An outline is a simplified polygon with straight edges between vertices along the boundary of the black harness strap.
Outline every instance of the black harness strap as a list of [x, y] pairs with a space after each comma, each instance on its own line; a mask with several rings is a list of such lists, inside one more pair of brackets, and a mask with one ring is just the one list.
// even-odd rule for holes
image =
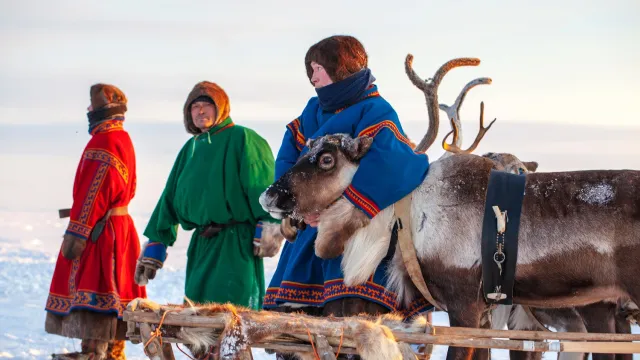
[[[485, 203], [485, 208], [483, 224], [481, 250], [482, 258], [483, 292], [486, 301], [493, 304], [511, 305], [513, 300], [513, 290], [515, 278], [518, 247], [518, 237], [522, 205], [524, 197], [526, 179], [526, 175], [517, 175], [501, 171], [492, 170], [490, 176]], [[497, 210], [504, 215], [506, 222], [506, 230], [502, 234], [498, 230]]]

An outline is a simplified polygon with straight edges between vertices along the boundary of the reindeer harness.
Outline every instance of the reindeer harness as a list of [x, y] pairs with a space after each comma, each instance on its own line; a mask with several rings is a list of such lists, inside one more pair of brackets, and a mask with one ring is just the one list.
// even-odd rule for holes
[[429, 291], [419, 265], [415, 248], [412, 238], [411, 229], [411, 205], [412, 193], [403, 198], [393, 207], [397, 218], [398, 226], [398, 247], [402, 256], [403, 262], [412, 281], [426, 300], [434, 306], [437, 310], [446, 311], [444, 307], [435, 300]]
[[[502, 171], [491, 170], [485, 203], [485, 209], [482, 233], [482, 258], [483, 290], [485, 299], [488, 303], [510, 305], [513, 301], [513, 291], [517, 258], [519, 225], [526, 180], [525, 176], [512, 174]], [[434, 299], [429, 291], [419, 264], [411, 232], [411, 193], [397, 202], [394, 208], [398, 225], [398, 246], [409, 277], [425, 299], [431, 303], [437, 310], [446, 311], [444, 307]]]
[[513, 301], [513, 289], [515, 281], [515, 277], [518, 247], [518, 236], [521, 212], [525, 189], [526, 179], [525, 175], [517, 175], [502, 171], [492, 170], [490, 176], [485, 199], [485, 208], [482, 233], [481, 251], [483, 282], [483, 290], [486, 301], [493, 304], [511, 305]]

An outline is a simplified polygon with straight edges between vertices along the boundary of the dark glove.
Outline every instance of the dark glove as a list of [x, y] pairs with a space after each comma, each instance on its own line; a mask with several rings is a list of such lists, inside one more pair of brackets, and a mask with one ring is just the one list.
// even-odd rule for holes
[[157, 270], [162, 268], [167, 256], [166, 247], [163, 243], [157, 242], [147, 242], [142, 250], [141, 255], [137, 262], [134, 278], [135, 283], [141, 286], [146, 285], [150, 279], [154, 279], [156, 275]]
[[69, 233], [64, 234], [61, 249], [62, 254], [66, 259], [71, 260], [75, 260], [81, 256], [86, 246], [86, 240], [76, 236]]

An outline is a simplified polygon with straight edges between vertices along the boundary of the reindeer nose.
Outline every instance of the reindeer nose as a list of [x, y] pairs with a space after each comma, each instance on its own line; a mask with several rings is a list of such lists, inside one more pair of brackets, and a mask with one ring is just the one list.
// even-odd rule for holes
[[295, 201], [290, 191], [279, 183], [274, 183], [263, 192], [258, 201], [265, 211], [283, 213], [290, 213], [295, 208]]
[[268, 196], [269, 196], [276, 207], [280, 210], [284, 212], [290, 212], [294, 210], [295, 204], [295, 199], [290, 189], [289, 183], [286, 178], [285, 179], [281, 179], [272, 185], [267, 191]]
[[295, 206], [295, 202], [293, 197], [289, 195], [284, 195], [280, 194], [276, 199], [276, 206], [283, 211], [288, 213], [289, 212], [293, 211]]

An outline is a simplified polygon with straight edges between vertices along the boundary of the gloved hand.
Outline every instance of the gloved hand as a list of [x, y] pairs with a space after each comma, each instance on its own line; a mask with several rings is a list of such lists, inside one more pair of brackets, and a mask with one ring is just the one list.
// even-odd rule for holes
[[253, 242], [254, 248], [254, 256], [261, 257], [273, 257], [277, 254], [284, 238], [280, 231], [280, 224], [268, 222], [258, 222], [255, 233]]
[[66, 259], [70, 260], [74, 260], [80, 257], [84, 250], [86, 246], [86, 240], [66, 232], [63, 236], [63, 241], [61, 246], [61, 250], [62, 254]]
[[146, 243], [137, 262], [134, 278], [135, 283], [141, 286], [146, 285], [150, 279], [154, 279], [156, 275], [157, 270], [162, 268], [167, 256], [166, 247], [163, 243], [150, 241]]

